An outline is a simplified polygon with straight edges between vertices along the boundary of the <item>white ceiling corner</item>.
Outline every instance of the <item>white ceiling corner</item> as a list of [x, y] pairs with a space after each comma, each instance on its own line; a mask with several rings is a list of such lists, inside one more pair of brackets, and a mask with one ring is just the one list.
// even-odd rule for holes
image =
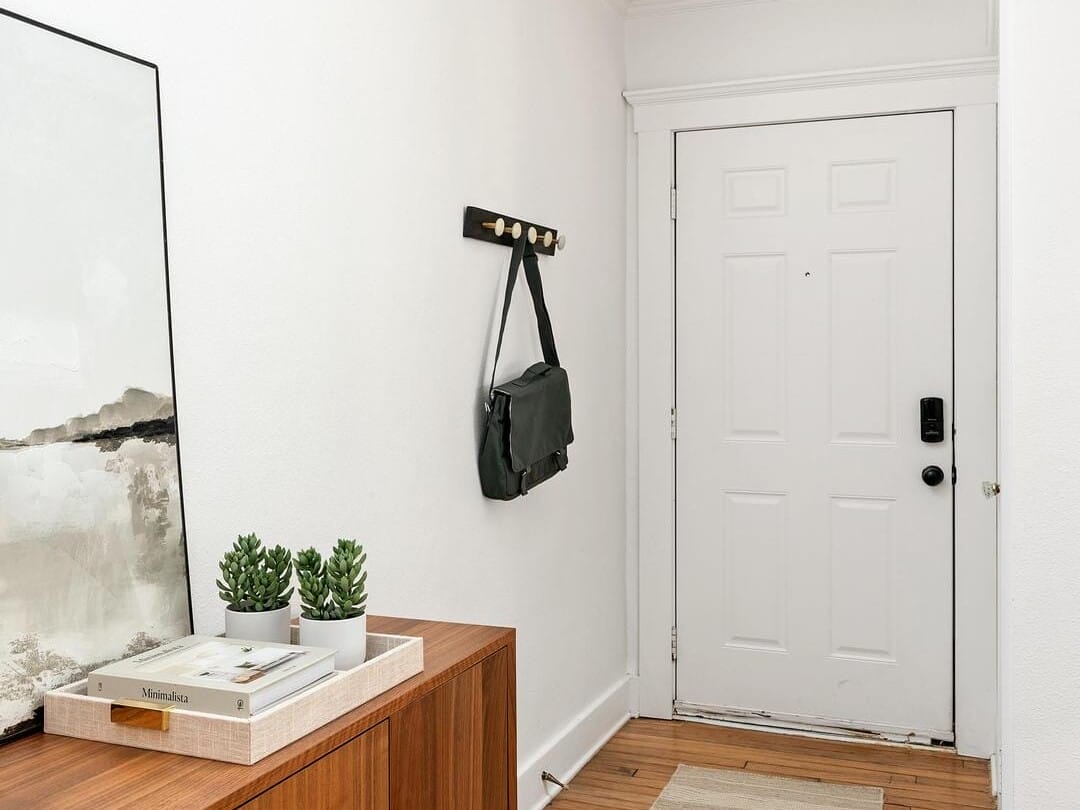
[[630, 17], [639, 17], [692, 12], [714, 8], [747, 5], [774, 2], [778, 0], [621, 0], [626, 7], [626, 14]]

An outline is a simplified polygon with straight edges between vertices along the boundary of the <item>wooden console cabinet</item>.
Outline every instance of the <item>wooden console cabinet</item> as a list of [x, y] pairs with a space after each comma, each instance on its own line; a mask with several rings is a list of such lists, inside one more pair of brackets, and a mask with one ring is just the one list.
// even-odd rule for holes
[[371, 632], [424, 636], [425, 671], [254, 765], [244, 766], [42, 734], [0, 746], [0, 808], [89, 808], [97, 810], [180, 808], [195, 810], [517, 810], [516, 763], [515, 635], [512, 629], [390, 618], [370, 617]]

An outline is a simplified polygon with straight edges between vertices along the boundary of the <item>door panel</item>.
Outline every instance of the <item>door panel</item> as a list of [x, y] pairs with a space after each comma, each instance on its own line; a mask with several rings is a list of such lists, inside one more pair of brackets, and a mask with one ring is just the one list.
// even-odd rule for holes
[[[782, 652], [787, 650], [787, 622], [785, 561], [787, 557], [786, 498], [781, 494], [762, 494], [730, 492], [724, 494], [722, 510], [724, 525], [720, 541], [724, 600], [722, 610], [724, 644], [731, 647]], [[740, 537], [755, 537], [756, 543], [739, 542]]]
[[725, 438], [731, 440], [783, 441], [786, 433], [786, 300], [786, 263], [784, 255], [767, 254], [752, 256], [729, 256], [724, 259], [721, 296], [724, 303], [724, 364], [725, 374], [721, 405], [725, 420]]
[[[949, 424], [952, 381], [952, 114], [932, 113], [682, 133], [676, 139], [679, 216], [676, 226], [677, 582], [677, 709], [732, 711], [808, 723], [952, 739], [952, 439], [928, 445], [919, 438], [919, 399], [943, 396]], [[930, 488], [919, 475], [931, 463], [946, 471], [946, 483]]]

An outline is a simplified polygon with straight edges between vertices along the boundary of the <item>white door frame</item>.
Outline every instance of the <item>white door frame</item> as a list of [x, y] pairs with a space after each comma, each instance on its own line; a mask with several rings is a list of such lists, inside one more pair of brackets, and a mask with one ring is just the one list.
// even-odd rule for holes
[[637, 647], [638, 711], [647, 717], [672, 718], [675, 692], [672, 633], [675, 622], [675, 480], [672, 408], [674, 401], [674, 237], [671, 202], [674, 173], [674, 136], [677, 131], [936, 110], [954, 111], [954, 300], [963, 304], [954, 311], [954, 413], [957, 419], [955, 510], [955, 600], [954, 705], [956, 748], [963, 754], [988, 758], [997, 748], [997, 506], [983, 493], [982, 483], [997, 481], [997, 280], [997, 59], [982, 58], [625, 93], [634, 115], [630, 156], [636, 155], [636, 218], [631, 210], [630, 264], [628, 286], [632, 293], [636, 275], [636, 300], [629, 301], [628, 434], [636, 433], [637, 447], [628, 449], [630, 552], [631, 615], [631, 652]]

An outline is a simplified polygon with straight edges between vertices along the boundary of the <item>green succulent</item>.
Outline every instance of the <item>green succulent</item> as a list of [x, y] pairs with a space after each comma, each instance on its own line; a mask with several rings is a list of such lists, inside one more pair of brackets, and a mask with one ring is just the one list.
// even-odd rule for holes
[[219, 564], [221, 578], [216, 581], [220, 596], [232, 610], [243, 612], [261, 612], [279, 609], [288, 605], [293, 592], [290, 586], [292, 570], [292, 556], [289, 550], [279, 545], [269, 549], [264, 548], [260, 539], [254, 534], [239, 536], [230, 551], [226, 552]]
[[339, 539], [331, 556], [324, 561], [318, 551], [313, 548], [298, 552], [295, 563], [302, 605], [302, 615], [306, 618], [316, 620], [333, 620], [354, 618], [365, 614], [367, 596], [365, 588], [367, 573], [364, 567], [367, 557], [362, 546], [351, 540]]
[[296, 569], [303, 616], [309, 619], [329, 619], [327, 608], [329, 597], [329, 589], [325, 579], [326, 565], [318, 551], [312, 547], [297, 553], [294, 564]]

